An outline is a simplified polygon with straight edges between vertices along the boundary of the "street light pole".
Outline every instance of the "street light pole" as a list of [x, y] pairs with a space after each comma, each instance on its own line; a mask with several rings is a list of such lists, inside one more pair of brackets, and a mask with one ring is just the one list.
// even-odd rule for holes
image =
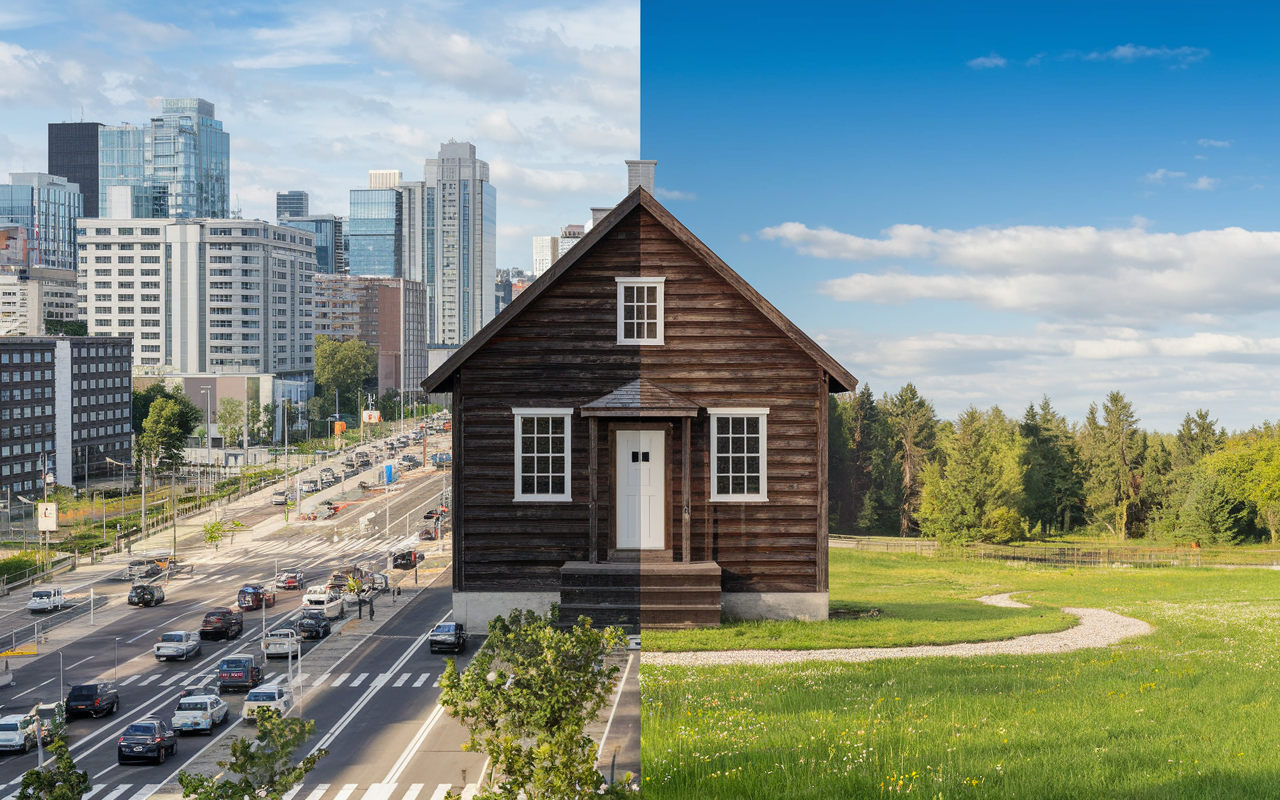
[[118, 679], [118, 643], [121, 637], [114, 637], [114, 651], [113, 674], [113, 682]]

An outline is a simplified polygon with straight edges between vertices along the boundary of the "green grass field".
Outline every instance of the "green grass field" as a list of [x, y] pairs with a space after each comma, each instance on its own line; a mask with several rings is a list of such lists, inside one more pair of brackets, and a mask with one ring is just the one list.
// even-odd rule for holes
[[[962, 659], [906, 659], [847, 665], [815, 662], [784, 667], [642, 668], [642, 757], [645, 793], [653, 798], [845, 798], [911, 794], [931, 798], [1272, 798], [1280, 795], [1280, 573], [1260, 569], [1046, 570], [916, 557], [832, 551], [833, 597], [839, 573], [842, 593], [860, 594], [864, 587], [842, 584], [850, 576], [886, 576], [865, 589], [868, 603], [888, 609], [900, 602], [909, 606], [936, 590], [939, 617], [958, 616], [980, 640], [982, 623], [951, 607], [973, 605], [972, 595], [1025, 590], [1020, 599], [1050, 607], [1075, 606], [1108, 608], [1155, 624], [1156, 633], [1113, 647], [1060, 655]], [[915, 639], [895, 639], [893, 626], [880, 628], [879, 645], [911, 644]], [[895, 589], [893, 575], [913, 580]], [[881, 620], [848, 620], [873, 626]], [[896, 629], [911, 637], [911, 625]]]

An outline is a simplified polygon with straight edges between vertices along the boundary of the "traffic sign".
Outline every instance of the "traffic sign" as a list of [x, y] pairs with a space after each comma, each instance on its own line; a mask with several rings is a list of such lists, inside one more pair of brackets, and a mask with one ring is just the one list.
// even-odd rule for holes
[[42, 532], [56, 532], [58, 529], [58, 508], [57, 503], [37, 503], [38, 530]]

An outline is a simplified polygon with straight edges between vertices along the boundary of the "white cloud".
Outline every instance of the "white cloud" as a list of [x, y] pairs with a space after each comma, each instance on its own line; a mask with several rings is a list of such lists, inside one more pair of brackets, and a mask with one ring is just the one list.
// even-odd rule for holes
[[398, 16], [372, 32], [370, 42], [375, 52], [388, 60], [410, 66], [427, 85], [450, 87], [463, 92], [492, 96], [517, 97], [523, 94], [527, 84], [525, 72], [516, 68], [494, 45], [466, 32], [451, 29], [436, 19], [427, 23]]
[[494, 109], [478, 119], [471, 122], [472, 127], [480, 140], [511, 144], [524, 141], [525, 137], [512, 122], [505, 109]]
[[665, 189], [661, 187], [655, 187], [655, 196], [663, 200], [688, 201], [695, 201], [697, 197], [696, 193], [692, 192]]
[[1197, 143], [1203, 147], [1226, 148], [1230, 148], [1232, 143], [1230, 141], [1201, 138]]
[[967, 66], [976, 69], [998, 68], [1003, 67], [1007, 64], [1007, 60], [993, 51], [989, 55], [972, 59], [966, 62]]
[[1196, 190], [1212, 190], [1216, 188], [1219, 183], [1219, 179], [1206, 176], [1201, 176], [1194, 182], [1186, 185], [1188, 188]]
[[1172, 171], [1163, 168], [1159, 168], [1154, 172], [1145, 174], [1144, 179], [1149, 182], [1159, 184], [1163, 184], [1165, 178], [1181, 178], [1186, 176], [1186, 172]]
[[1202, 61], [1211, 54], [1207, 48], [1184, 46], [1172, 48], [1166, 46], [1156, 47], [1141, 46], [1130, 43], [1102, 51], [1093, 51], [1082, 55], [1085, 60], [1094, 61], [1114, 60], [1129, 63], [1144, 59], [1173, 60], [1180, 66], [1185, 66]]
[[591, 173], [568, 169], [554, 170], [528, 168], [506, 160], [496, 160], [491, 163], [491, 175], [493, 184], [512, 191], [530, 191], [542, 193], [576, 193], [589, 192], [600, 193], [613, 198], [616, 203], [625, 192], [625, 171], [619, 168]]

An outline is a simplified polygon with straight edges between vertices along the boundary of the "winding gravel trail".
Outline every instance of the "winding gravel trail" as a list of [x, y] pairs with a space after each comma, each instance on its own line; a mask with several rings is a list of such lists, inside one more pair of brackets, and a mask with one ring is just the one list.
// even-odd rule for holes
[[[1146, 622], [1101, 609], [1063, 608], [1064, 612], [1077, 616], [1079, 624], [1065, 631], [1027, 635], [1001, 641], [900, 647], [808, 650], [750, 650], [699, 652], [642, 652], [642, 665], [665, 666], [775, 665], [810, 661], [865, 662], [882, 659], [932, 657], [963, 657], [1062, 653], [1114, 645], [1126, 639], [1151, 633], [1155, 629]], [[1026, 604], [1015, 601], [1009, 593], [978, 598], [979, 602], [1000, 607], [1029, 608]]]

